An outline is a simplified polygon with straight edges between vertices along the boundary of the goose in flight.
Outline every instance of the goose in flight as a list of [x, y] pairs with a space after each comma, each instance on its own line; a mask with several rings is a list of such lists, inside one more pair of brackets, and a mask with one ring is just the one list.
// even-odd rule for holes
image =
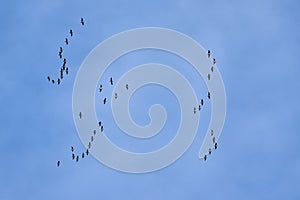
[[80, 111], [79, 116], [80, 120], [82, 117], [82, 113]]
[[69, 30], [70, 33], [71, 38], [73, 35], [73, 30], [71, 28], [70, 31]]
[[60, 165], [60, 161], [58, 159], [57, 163], [57, 167], [61, 166]]
[[89, 150], [87, 148], [86, 153], [87, 156], [89, 154]]
[[207, 55], [208, 53], [208, 58], [210, 58], [211, 53], [209, 49], [208, 51]]
[[202, 98], [201, 100], [201, 104], [203, 107], [204, 103], [204, 100]]
[[213, 58], [213, 64], [216, 64], [216, 60], [217, 59]]
[[118, 96], [116, 92], [115, 94], [115, 98], [116, 100]]
[[83, 27], [84, 25], [84, 20], [85, 19], [81, 18], [81, 23]]
[[105, 98], [104, 97], [103, 103], [106, 104], [107, 99]]
[[80, 161], [79, 160], [79, 156], [77, 154], [76, 158], [76, 162]]
[[111, 76], [110, 80], [110, 84], [113, 85], [113, 80]]
[[47, 77], [48, 81], [50, 81], [50, 76]]
[[208, 92], [208, 99], [210, 99], [211, 95], [210, 96], [210, 92]]
[[128, 84], [126, 84], [126, 88], [128, 91]]
[[84, 158], [84, 153], [82, 153], [82, 158]]
[[102, 92], [103, 88], [102, 84], [101, 86], [100, 84], [99, 91], [100, 92]]

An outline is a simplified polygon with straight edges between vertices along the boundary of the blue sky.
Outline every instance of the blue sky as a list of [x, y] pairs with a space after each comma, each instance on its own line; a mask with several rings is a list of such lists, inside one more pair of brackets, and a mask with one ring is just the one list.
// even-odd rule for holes
[[[1, 124], [0, 129], [0, 199], [182, 199], [299, 199], [300, 171], [299, 123], [300, 115], [299, 75], [300, 29], [299, 2], [295, 0], [215, 1], [178, 0], [170, 1], [80, 1], [43, 1], [1, 1], [0, 56], [1, 60], [0, 85]], [[160, 171], [139, 175], [123, 173], [110, 169], [91, 157], [76, 163], [70, 160], [70, 146], [74, 145], [79, 153], [84, 150], [76, 131], [72, 116], [72, 90], [77, 71], [85, 56], [99, 43], [112, 35], [128, 29], [146, 26], [155, 26], [169, 28], [179, 31], [195, 39], [205, 48], [211, 50], [217, 59], [219, 69], [222, 74], [227, 94], [227, 117], [218, 148], [205, 163], [197, 158], [198, 152], [208, 125], [210, 114], [209, 106], [205, 107], [201, 116], [200, 129], [194, 142], [182, 157], [172, 165]], [[164, 96], [160, 103], [165, 104], [170, 113], [165, 132], [168, 136], [155, 145], [161, 146], [167, 139], [172, 137], [174, 126], [178, 121], [178, 106], [174, 97], [167, 91], [160, 91], [156, 93], [157, 98], [148, 98], [146, 91], [157, 91], [155, 87], [149, 87], [134, 96], [135, 105], [131, 105], [133, 117], [139, 124], [147, 123], [146, 107], [158, 101], [159, 97]], [[69, 28], [74, 28], [74, 37], [65, 53], [69, 60], [70, 74], [64, 81], [60, 88], [47, 83], [46, 76], [58, 74], [60, 62], [57, 56], [58, 50], [68, 33]], [[162, 59], [169, 64], [178, 64], [176, 58], [156, 52], [143, 52], [118, 61], [127, 66]], [[182, 70], [198, 91], [203, 91], [203, 82], [189, 70]], [[103, 81], [112, 74], [118, 76], [124, 72], [113, 66], [103, 77]], [[126, 147], [132, 146], [113, 135], [112, 140]], [[80, 27], [79, 21], [82, 16], [87, 20], [85, 28]], [[61, 168], [56, 168], [56, 162], [59, 158], [62, 162]], [[113, 131], [114, 122], [107, 122], [111, 125]], [[173, 104], [166, 104], [170, 99]], [[109, 113], [106, 120], [110, 120]]]

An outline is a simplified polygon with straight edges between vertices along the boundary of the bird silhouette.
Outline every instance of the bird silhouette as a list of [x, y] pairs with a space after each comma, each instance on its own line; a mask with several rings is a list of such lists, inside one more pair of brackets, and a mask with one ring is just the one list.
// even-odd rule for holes
[[87, 156], [89, 154], [89, 150], [87, 148], [86, 153]]
[[210, 92], [209, 91], [207, 96], [209, 100], [211, 97]]
[[215, 148], [216, 150], [217, 148], [217, 144], [216, 142], [214, 146]]
[[207, 157], [208, 156], [204, 155], [204, 159], [206, 162]]
[[101, 131], [102, 133], [104, 129], [102, 125], [101, 127]]
[[213, 58], [213, 64], [216, 64], [216, 60], [217, 59]]
[[75, 158], [75, 154], [73, 152], [72, 154], [72, 160], [76, 159]]
[[211, 53], [209, 49], [208, 52], [208, 58], [210, 58]]
[[102, 84], [101, 86], [100, 84], [99, 91], [102, 92], [103, 88]]
[[61, 166], [60, 165], [60, 161], [57, 161], [57, 167]]
[[77, 154], [76, 158], [76, 162], [80, 161], [79, 160], [79, 156]]
[[113, 85], [113, 80], [111, 76], [110, 80], [110, 84]]
[[81, 22], [82, 26], [84, 26], [84, 22], [85, 23], [83, 18], [81, 18]]
[[211, 69], [212, 73], [214, 71], [214, 67], [212, 65]]
[[71, 38], [73, 35], [73, 30], [71, 28], [70, 31], [69, 30], [70, 33]]
[[105, 98], [104, 97], [103, 103], [106, 104], [107, 99]]
[[84, 153], [82, 153], [82, 158], [84, 158]]
[[69, 43], [69, 42], [68, 38], [65, 38], [65, 42], [67, 46]]
[[208, 75], [208, 79], [209, 81], [211, 77], [209, 73]]
[[115, 98], [116, 100], [118, 96], [116, 92], [115, 94]]
[[79, 116], [80, 120], [82, 117], [82, 113], [80, 111]]
[[203, 107], [204, 103], [204, 100], [202, 98], [201, 100], [201, 104]]
[[55, 82], [52, 78], [52, 82], [54, 85]]
[[128, 84], [126, 84], [126, 88], [128, 91]]
[[58, 81], [57, 82], [59, 86], [60, 83], [60, 79], [58, 77]]
[[48, 81], [50, 81], [50, 76], [47, 77]]

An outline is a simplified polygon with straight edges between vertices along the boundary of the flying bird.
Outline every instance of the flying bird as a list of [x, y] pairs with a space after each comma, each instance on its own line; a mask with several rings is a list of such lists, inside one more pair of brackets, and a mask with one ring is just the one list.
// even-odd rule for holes
[[211, 95], [210, 96], [210, 92], [208, 92], [208, 97], [207, 95], [208, 99], [210, 99]]
[[101, 127], [101, 131], [102, 133], [104, 129], [102, 125]]
[[65, 42], [67, 46], [69, 43], [69, 42], [68, 38], [65, 38]]
[[70, 34], [71, 38], [73, 35], [73, 31], [74, 30], [70, 29]]
[[128, 84], [126, 84], [126, 88], [128, 91]]
[[216, 64], [216, 60], [217, 59], [213, 58], [213, 64]]
[[209, 155], [210, 155], [212, 151], [210, 147], [209, 150]]
[[57, 161], [57, 167], [61, 166], [60, 165], [60, 161]]
[[60, 59], [62, 59], [62, 53], [60, 51], [59, 54], [58, 54]]
[[208, 79], [209, 81], [211, 77], [209, 73], [208, 75]]
[[47, 77], [48, 81], [50, 81], [50, 76]]
[[217, 144], [216, 142], [214, 146], [215, 148], [216, 150], [217, 148]]
[[102, 123], [100, 120], [98, 124], [100, 128]]
[[113, 85], [113, 80], [111, 76], [110, 80], [110, 84]]
[[106, 104], [107, 99], [105, 98], [104, 97], [103, 103]]
[[83, 27], [84, 25], [84, 20], [85, 19], [81, 18], [81, 23]]
[[76, 159], [75, 158], [75, 154], [73, 152], [72, 154], [72, 160]]
[[199, 112], [201, 109], [201, 105], [199, 105], [198, 108]]
[[91, 142], [89, 142], [88, 147], [90, 150], [91, 146]]
[[71, 151], [74, 152], [74, 148], [75, 147], [71, 146]]
[[96, 130], [93, 131], [94, 135], [96, 135]]
[[86, 153], [87, 156], [89, 154], [89, 150], [87, 148]]
[[69, 71], [68, 72], [68, 67], [66, 67], [66, 75], [68, 75]]
[[103, 88], [102, 84], [101, 86], [100, 84], [99, 91], [102, 92]]
[[91, 137], [91, 142], [95, 141], [94, 140], [94, 137], [92, 135]]
[[81, 120], [82, 117], [82, 113], [80, 111], [79, 116]]
[[82, 158], [84, 158], [84, 153], [82, 153]]
[[214, 71], [214, 67], [212, 65], [211, 69], [212, 73]]
[[201, 104], [203, 107], [204, 103], [204, 100], [202, 98], [201, 100]]
[[54, 85], [55, 82], [52, 78], [52, 82]]
[[196, 107], [194, 107], [194, 114], [196, 114]]
[[208, 156], [204, 155], [204, 159], [206, 162], [207, 157]]
[[60, 79], [58, 77], [58, 81], [57, 82], [59, 86], [60, 83]]
[[115, 98], [116, 100], [118, 96], [116, 92], [115, 94]]
[[80, 161], [79, 160], [79, 156], [77, 154], [76, 158], [76, 162]]
[[210, 58], [211, 53], [209, 49], [208, 52], [208, 58]]

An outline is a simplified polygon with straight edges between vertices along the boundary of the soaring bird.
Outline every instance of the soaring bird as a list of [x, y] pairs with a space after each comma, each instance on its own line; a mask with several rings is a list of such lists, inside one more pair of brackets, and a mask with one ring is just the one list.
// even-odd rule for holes
[[128, 91], [128, 84], [126, 84], [126, 88]]
[[214, 71], [214, 67], [212, 65], [211, 69], [212, 73]]
[[102, 122], [100, 120], [98, 123], [99, 127], [101, 127]]
[[59, 54], [58, 54], [60, 59], [62, 59], [62, 53], [60, 51]]
[[210, 92], [208, 92], [208, 99], [210, 99], [211, 95], [210, 96]]
[[96, 130], [95, 131], [94, 129], [93, 134], [96, 135]]
[[52, 82], [54, 85], [55, 82], [52, 78]]
[[208, 79], [209, 81], [211, 77], [209, 73], [208, 75]]
[[84, 158], [84, 153], [82, 153], [82, 158]]
[[216, 64], [216, 60], [217, 59], [213, 58], [213, 64]]
[[83, 27], [84, 25], [84, 20], [85, 19], [81, 18], [81, 23]]
[[116, 100], [118, 96], [116, 92], [115, 94], [115, 98]]
[[201, 109], [201, 105], [199, 105], [198, 108], [199, 112]]
[[82, 117], [82, 113], [80, 111], [79, 116], [80, 120]]
[[48, 81], [50, 81], [50, 76], [47, 77]]
[[194, 114], [196, 114], [196, 107], [194, 107]]
[[68, 38], [65, 38], [65, 42], [67, 46], [69, 43]]
[[61, 166], [60, 165], [60, 161], [57, 161], [57, 167]]
[[89, 150], [87, 148], [86, 153], [87, 156], [89, 154]]
[[90, 150], [91, 146], [91, 142], [89, 142], [88, 147]]
[[208, 52], [208, 58], [210, 58], [211, 53], [209, 49]]
[[210, 155], [212, 151], [210, 147], [209, 150], [209, 155]]
[[204, 100], [202, 98], [201, 100], [201, 104], [203, 107], [204, 103]]
[[104, 97], [103, 103], [106, 104], [107, 99], [105, 98]]
[[102, 125], [101, 127], [101, 131], [102, 133], [104, 129]]
[[75, 147], [71, 146], [71, 151], [74, 152], [74, 148]]
[[73, 35], [73, 31], [74, 30], [70, 29], [70, 34], [71, 38]]
[[59, 86], [60, 83], [60, 79], [58, 77], [58, 81], [57, 82]]
[[72, 160], [76, 159], [75, 158], [75, 154], [73, 152], [72, 154]]
[[206, 162], [207, 157], [208, 156], [204, 155], [204, 159]]
[[66, 67], [66, 75], [68, 75], [69, 71], [68, 72], [68, 67]]
[[76, 158], [76, 162], [80, 161], [79, 160], [79, 156], [77, 154]]
[[100, 84], [99, 91], [100, 92], [102, 92], [103, 88], [102, 84], [101, 86]]
[[113, 80], [111, 76], [110, 81], [111, 85], [113, 85]]
[[216, 142], [214, 146], [215, 148], [216, 150], [217, 148], [217, 144]]

